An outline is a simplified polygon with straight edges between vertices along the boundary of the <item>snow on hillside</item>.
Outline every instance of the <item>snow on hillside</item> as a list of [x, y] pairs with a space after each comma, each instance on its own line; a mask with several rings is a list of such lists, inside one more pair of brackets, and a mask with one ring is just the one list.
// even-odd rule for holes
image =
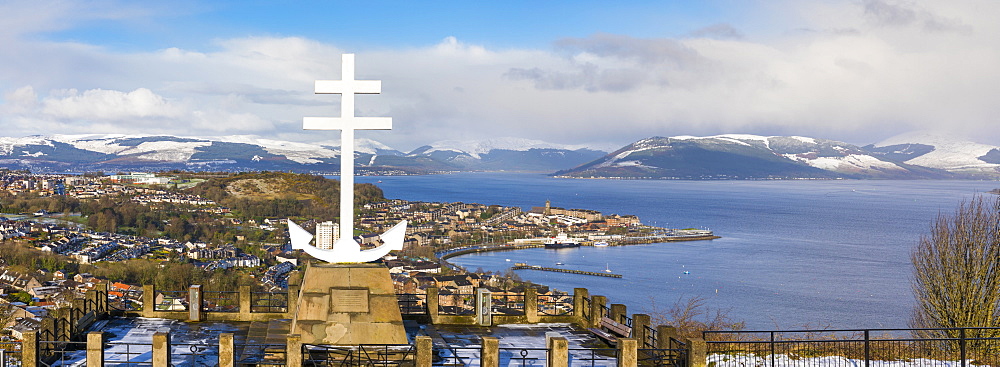
[[7, 137], [0, 137], [0, 154], [5, 155], [11, 155], [17, 147], [28, 145], [53, 145], [48, 140], [43, 137], [37, 136], [30, 136], [28, 137], [17, 138]]
[[789, 159], [807, 164], [813, 167], [831, 171], [875, 170], [890, 171], [906, 171], [906, 169], [890, 162], [883, 161], [868, 155], [850, 154], [843, 157], [825, 157], [807, 158], [794, 154], [783, 154], [783, 156]]
[[874, 145], [878, 147], [911, 144], [920, 144], [933, 146], [934, 150], [928, 153], [909, 160], [904, 163], [922, 166], [950, 170], [988, 170], [996, 168], [1000, 165], [983, 162], [978, 158], [999, 147], [990, 145], [971, 142], [959, 138], [927, 132], [916, 132], [895, 136]]
[[284, 156], [291, 161], [303, 164], [320, 163], [322, 158], [333, 158], [339, 155], [339, 150], [333, 150], [317, 144], [293, 142], [262, 138], [257, 136], [247, 135], [231, 135], [211, 138], [222, 142], [247, 144], [261, 146], [267, 153]]
[[430, 153], [436, 151], [450, 151], [468, 154], [477, 159], [480, 159], [482, 154], [486, 154], [493, 150], [526, 151], [532, 149], [556, 149], [575, 150], [589, 148], [583, 145], [571, 145], [555, 144], [537, 140], [507, 137], [478, 141], [466, 141], [448, 140], [440, 141], [430, 144], [431, 148], [424, 153]]

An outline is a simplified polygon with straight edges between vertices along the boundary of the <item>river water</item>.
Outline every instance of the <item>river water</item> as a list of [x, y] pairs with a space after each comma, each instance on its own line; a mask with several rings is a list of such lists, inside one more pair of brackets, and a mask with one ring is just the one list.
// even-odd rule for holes
[[559, 261], [566, 268], [596, 271], [610, 270], [624, 276], [620, 279], [523, 270], [518, 270], [519, 277], [570, 292], [575, 287], [587, 287], [593, 295], [607, 295], [612, 302], [627, 304], [630, 313], [659, 313], [681, 299], [700, 296], [711, 309], [727, 310], [732, 319], [745, 321], [750, 329], [837, 328], [905, 328], [914, 302], [911, 292], [909, 252], [939, 213], [952, 214], [960, 201], [999, 187], [1000, 183], [977, 181], [799, 180], [761, 181], [580, 180], [550, 178], [540, 174], [470, 173], [449, 175], [358, 177], [356, 181], [375, 183], [383, 189], [386, 197], [413, 201], [470, 202], [530, 208], [551, 200], [553, 206], [597, 210], [607, 214], [635, 214], [646, 224], [675, 228], [708, 228], [723, 238], [717, 240], [601, 248], [589, 247], [555, 250], [536, 249], [466, 255], [449, 260], [470, 270], [506, 271], [515, 261], [552, 267]]

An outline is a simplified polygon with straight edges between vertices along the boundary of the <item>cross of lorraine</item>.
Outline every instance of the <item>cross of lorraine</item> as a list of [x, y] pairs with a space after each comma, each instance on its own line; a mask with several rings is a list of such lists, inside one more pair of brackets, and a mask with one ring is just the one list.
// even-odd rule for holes
[[388, 117], [355, 117], [355, 94], [379, 94], [381, 90], [381, 80], [355, 80], [354, 54], [342, 54], [342, 80], [316, 80], [315, 85], [315, 94], [342, 94], [341, 117], [303, 117], [303, 130], [341, 130], [340, 193], [340, 208], [339, 239], [335, 241], [330, 249], [322, 249], [309, 244], [314, 236], [290, 220], [288, 222], [292, 248], [302, 250], [314, 257], [332, 263], [357, 263], [374, 261], [386, 255], [389, 251], [402, 249], [407, 224], [405, 220], [398, 223], [380, 236], [383, 244], [373, 249], [361, 250], [359, 244], [353, 239], [354, 197], [354, 130], [391, 130], [393, 121]]

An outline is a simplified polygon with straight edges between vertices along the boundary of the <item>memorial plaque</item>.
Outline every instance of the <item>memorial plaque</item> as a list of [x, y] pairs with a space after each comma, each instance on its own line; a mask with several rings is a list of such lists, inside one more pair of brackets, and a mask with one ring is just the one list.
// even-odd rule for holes
[[338, 312], [353, 313], [365, 313], [369, 312], [369, 301], [368, 299], [369, 293], [367, 289], [342, 289], [330, 288], [331, 306], [330, 311], [334, 313]]

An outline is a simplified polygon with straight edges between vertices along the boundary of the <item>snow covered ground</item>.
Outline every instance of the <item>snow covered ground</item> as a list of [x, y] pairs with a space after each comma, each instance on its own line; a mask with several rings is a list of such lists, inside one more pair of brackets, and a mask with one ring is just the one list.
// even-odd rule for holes
[[787, 355], [775, 355], [773, 359], [769, 356], [720, 354], [712, 354], [707, 357], [707, 366], [718, 367], [746, 367], [750, 366], [763, 367], [815, 367], [819, 366], [828, 367], [855, 367], [859, 366], [880, 367], [951, 367], [976, 366], [969, 360], [965, 365], [960, 361], [944, 361], [925, 359], [915, 359], [907, 361], [868, 361], [868, 365], [864, 360], [835, 357], [793, 358]]

